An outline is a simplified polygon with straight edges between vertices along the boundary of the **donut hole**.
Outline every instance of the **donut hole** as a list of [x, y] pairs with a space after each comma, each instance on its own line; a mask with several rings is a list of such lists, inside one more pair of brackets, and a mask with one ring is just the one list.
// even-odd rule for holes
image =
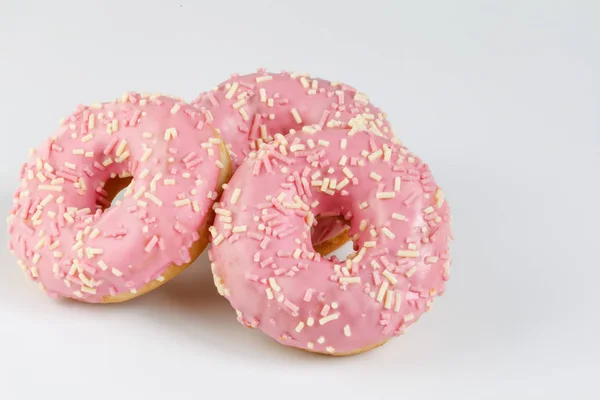
[[[341, 252], [338, 257], [345, 256], [352, 252], [352, 244], [348, 235], [350, 226], [350, 222], [340, 216], [322, 216], [316, 215], [317, 225], [311, 228], [311, 239], [314, 249], [323, 256], [336, 252]], [[344, 247], [343, 251], [340, 247]]]
[[105, 183], [104, 188], [107, 194], [104, 196], [104, 200], [99, 203], [100, 207], [104, 210], [108, 208], [117, 202], [123, 200], [126, 188], [130, 185], [133, 179], [132, 177], [115, 177], [110, 179]]

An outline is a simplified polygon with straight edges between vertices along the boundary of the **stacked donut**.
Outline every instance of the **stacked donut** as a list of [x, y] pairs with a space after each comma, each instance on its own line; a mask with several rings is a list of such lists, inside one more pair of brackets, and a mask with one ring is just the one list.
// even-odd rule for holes
[[[251, 75], [234, 76], [191, 102], [158, 94], [126, 93], [114, 101], [78, 107], [74, 113], [61, 121], [59, 130], [37, 149], [30, 150], [30, 157], [21, 170], [21, 181], [8, 219], [10, 246], [25, 274], [51, 296], [71, 298], [88, 303], [110, 303], [126, 301], [158, 287], [188, 267], [211, 242], [209, 253], [216, 289], [231, 303], [241, 324], [259, 329], [283, 344], [323, 354], [348, 355], [371, 349], [400, 334], [430, 308], [435, 297], [443, 293], [450, 266], [451, 217], [449, 207], [429, 168], [396, 138], [383, 112], [371, 104], [366, 96], [347, 85], [292, 73], [269, 73], [263, 69]], [[351, 239], [355, 250], [344, 261], [328, 254]], [[123, 200], [113, 200], [124, 189]]]

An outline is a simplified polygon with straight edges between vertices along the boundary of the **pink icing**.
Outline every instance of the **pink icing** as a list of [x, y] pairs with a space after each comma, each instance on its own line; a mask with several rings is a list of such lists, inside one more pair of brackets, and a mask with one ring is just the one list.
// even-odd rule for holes
[[[218, 215], [211, 231], [213, 246], [209, 253], [216, 286], [237, 311], [239, 321], [247, 326], [256, 327], [283, 344], [319, 352], [345, 354], [381, 343], [395, 335], [400, 335], [430, 307], [434, 298], [444, 292], [450, 264], [449, 245], [451, 234], [450, 210], [427, 165], [400, 144], [394, 144], [363, 125], [362, 129], [326, 129], [315, 134], [299, 133], [278, 137], [270, 144], [264, 145], [240, 166], [215, 208]], [[349, 219], [356, 252], [345, 260], [323, 257], [314, 252], [310, 237], [310, 228], [315, 216], [339, 214]], [[309, 190], [300, 190], [301, 185], [286, 186], [297, 176], [308, 180]]]
[[[215, 189], [222, 166], [220, 159], [220, 141], [206, 124], [204, 115], [196, 109], [178, 100], [159, 95], [144, 95], [126, 93], [114, 102], [80, 107], [62, 122], [58, 132], [38, 149], [31, 152], [31, 158], [22, 168], [21, 185], [14, 195], [14, 203], [9, 216], [10, 249], [14, 252], [27, 276], [41, 285], [49, 295], [68, 297], [91, 303], [102, 302], [104, 297], [129, 292], [133, 293], [153, 280], [164, 281], [162, 275], [169, 266], [190, 262], [189, 248], [199, 237], [199, 230], [205, 222], [216, 194]], [[134, 177], [121, 203], [109, 208], [104, 185], [111, 178]]]
[[[301, 130], [312, 131], [326, 127], [346, 126], [350, 120], [361, 120], [374, 131], [387, 137], [394, 139], [394, 134], [385, 114], [379, 109], [371, 104], [367, 96], [349, 85], [312, 77], [307, 74], [289, 73], [285, 72], [275, 73], [260, 70], [256, 73], [241, 75], [234, 74], [231, 78], [221, 83], [211, 91], [202, 94], [191, 103], [212, 116], [211, 124], [220, 134], [226, 142], [235, 169], [252, 150], [256, 150], [261, 143], [272, 141], [275, 134], [279, 133], [284, 135]], [[315, 244], [336, 236], [348, 227], [337, 219], [326, 219], [314, 228], [313, 240]]]

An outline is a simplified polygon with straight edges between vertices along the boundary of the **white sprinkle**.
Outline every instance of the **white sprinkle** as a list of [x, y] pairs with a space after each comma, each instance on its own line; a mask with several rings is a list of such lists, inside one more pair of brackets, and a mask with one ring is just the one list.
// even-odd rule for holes
[[389, 285], [388, 281], [383, 281], [378, 291], [376, 298], [377, 302], [381, 303], [383, 300], [385, 294], [389, 287]]
[[317, 339], [317, 343], [322, 344], [325, 342], [325, 338], [322, 336]]
[[260, 97], [260, 101], [263, 103], [267, 102], [266, 91], [264, 88], [260, 88], [259, 91]]
[[52, 201], [55, 195], [49, 194], [40, 202], [40, 206], [43, 207], [44, 207]]
[[310, 327], [312, 327], [314, 324], [314, 318], [312, 317], [308, 317], [306, 325]]
[[378, 150], [370, 154], [369, 154], [367, 158], [372, 162], [377, 159], [381, 157], [383, 153], [382, 149], [378, 149]]
[[338, 319], [340, 314], [338, 313], [334, 313], [320, 319], [319, 320], [319, 324], [322, 325], [323, 325], [334, 320], [336, 320]]
[[391, 199], [395, 197], [395, 192], [377, 192], [376, 195], [377, 199]]
[[382, 273], [389, 281], [392, 285], [395, 285], [398, 281], [395, 277], [389, 270], [385, 269], [384, 269]]
[[234, 82], [226, 93], [225, 98], [229, 100], [233, 97], [239, 86], [240, 85], [236, 82]]
[[408, 322], [414, 320], [414, 314], [410, 313], [405, 315], [404, 316], [403, 318], [404, 322]]
[[249, 117], [245, 109], [243, 108], [241, 108], [238, 110], [240, 114], [244, 120], [244, 121], [248, 121], [249, 119]]
[[174, 203], [175, 206], [177, 207], [181, 207], [186, 206], [191, 204], [191, 202], [189, 198], [185, 198], [187, 199], [176, 200]]
[[406, 220], [406, 216], [403, 215], [398, 213], [393, 213], [392, 215], [392, 219], [397, 220], [404, 221]]
[[397, 256], [400, 257], [415, 258], [420, 256], [420, 255], [419, 251], [411, 250], [398, 250], [397, 252]]
[[434, 263], [438, 261], [438, 257], [436, 256], [429, 256], [425, 258], [425, 262], [429, 264], [430, 264]]
[[246, 100], [244, 97], [233, 104], [232, 107], [236, 110], [243, 106], [246, 102]]
[[242, 226], [237, 226], [233, 227], [232, 232], [235, 233], [239, 233], [246, 232], [247, 230], [247, 226], [245, 225], [240, 225]]
[[335, 188], [336, 190], [340, 190], [342, 189], [349, 184], [350, 180], [349, 182], [348, 178], [344, 178], [343, 180], [339, 182]]
[[344, 167], [342, 170], [345, 175], [348, 179], [352, 179], [354, 176], [353, 174], [348, 167]]
[[112, 268], [111, 270], [112, 274], [116, 275], [115, 276], [119, 277], [123, 275], [121, 271], [115, 268]]
[[256, 82], [258, 83], [266, 81], [272, 80], [273, 77], [269, 75], [265, 75], [267, 76], [261, 76], [256, 78]]
[[235, 188], [231, 197], [231, 204], [236, 204], [239, 199], [241, 192], [242, 191], [238, 188]]
[[333, 347], [329, 346], [327, 347], [326, 348], [326, 352], [331, 353], [329, 354], [333, 354], [335, 351], [335, 349]]
[[86, 286], [82, 286], [81, 289], [82, 292], [84, 292], [92, 294], [96, 294], [96, 290], [97, 289]]
[[273, 292], [271, 288], [266, 288], [265, 291], [268, 299], [270, 300], [274, 298]]
[[300, 76], [300, 81], [302, 85], [304, 88], [308, 89], [310, 86], [307, 79], [303, 76], [301, 78]]
[[145, 186], [143, 186], [138, 189], [138, 190], [133, 196], [133, 198], [137, 200], [138, 199], [143, 195], [146, 191], [147, 190]]
[[167, 128], [165, 131], [164, 135], [164, 139], [167, 140], [173, 139], [177, 137], [177, 130], [174, 128]]
[[88, 124], [88, 129], [90, 130], [94, 129], [95, 125], [95, 114], [91, 114], [89, 115]]
[[292, 108], [291, 111], [291, 113], [294, 119], [298, 124], [302, 123], [302, 119], [299, 113], [296, 108]]
[[321, 146], [326, 147], [328, 147], [330, 143], [329, 141], [324, 140], [320, 139], [322, 140], [318, 140], [318, 144]]
[[339, 278], [339, 282], [343, 284], [345, 283], [348, 284], [357, 284], [361, 283], [361, 277], [357, 276], [353, 277], [345, 277], [345, 276]]
[[382, 231], [386, 237], [390, 238], [388, 239], [393, 239], [395, 238], [395, 234], [390, 231], [387, 227], [383, 227], [382, 230]]
[[60, 192], [63, 190], [62, 186], [48, 185], [40, 185], [39, 184], [38, 189], [43, 190]]
[[405, 276], [410, 278], [416, 271], [417, 267], [415, 266], [414, 266], [408, 270], [405, 274]]
[[150, 171], [146, 168], [139, 174], [139, 179], [144, 179], [148, 176]]
[[381, 179], [382, 178], [381, 175], [380, 175], [375, 172], [371, 172], [369, 176], [370, 176], [370, 178], [374, 180], [379, 182]]
[[154, 203], [155, 204], [159, 206], [159, 207], [163, 205], [163, 204], [162, 200], [161, 200], [154, 195], [148, 192], [144, 192], [144, 197], [148, 199]]
[[394, 186], [394, 190], [395, 192], [399, 192], [401, 187], [401, 178], [399, 177], [395, 177]]
[[366, 104], [367, 104], [369, 100], [368, 96], [363, 93], [359, 92], [357, 92], [354, 97], [354, 100], [361, 103]]
[[38, 171], [36, 174], [36, 176], [40, 182], [44, 182], [48, 179], [41, 173], [43, 172]]
[[303, 329], [305, 325], [304, 322], [300, 321], [296, 327], [295, 330], [296, 332], [300, 333]]
[[83, 155], [85, 154], [85, 150], [83, 149], [73, 149], [72, 152], [72, 154], [77, 155]]
[[351, 330], [349, 325], [345, 325], [344, 328], [344, 334], [346, 337], [350, 337], [351, 335]]
[[218, 246], [222, 243], [225, 238], [223, 234], [219, 234], [218, 236], [213, 239], [213, 245]]
[[106, 271], [108, 268], [107, 264], [102, 260], [99, 260], [97, 263], [98, 266], [104, 271]]
[[112, 164], [113, 163], [113, 159], [109, 157], [110, 158], [108, 158], [102, 162], [102, 164], [105, 168], [106, 167]]
[[172, 113], [170, 114], [174, 114], [177, 113], [180, 109], [181, 108], [179, 104], [177, 104], [173, 106], [170, 111]]
[[215, 208], [215, 213], [219, 215], [227, 216], [231, 216], [232, 214], [233, 213], [229, 210], [221, 208]]
[[400, 292], [396, 292], [395, 295], [394, 310], [395, 312], [399, 312], [401, 307], [401, 294]]
[[82, 137], [81, 140], [84, 143], [88, 142], [94, 138], [93, 134], [89, 133], [91, 134], [88, 134]]
[[367, 208], [369, 206], [368, 202], [365, 201], [359, 204], [359, 208], [362, 210]]
[[121, 157], [125, 150], [127, 146], [127, 141], [123, 139], [124, 140], [121, 140], [117, 148], [116, 149], [115, 153], [117, 157]]
[[274, 277], [270, 277], [268, 280], [269, 284], [274, 291], [276, 292], [280, 292], [281, 290], [281, 288], [277, 283]]
[[430, 214], [434, 212], [434, 208], [430, 206], [426, 208], [423, 211], [423, 213], [428, 214]]
[[444, 202], [444, 194], [442, 190], [443, 189], [438, 188], [435, 193], [434, 197], [436, 201], [436, 206], [437, 208], [441, 208]]
[[341, 139], [340, 145], [341, 149], [346, 149], [347, 145], [347, 140], [348, 139], [345, 138]]
[[394, 300], [394, 293], [392, 290], [388, 290], [386, 293], [385, 299], [384, 306], [386, 309], [391, 309], [393, 298]]

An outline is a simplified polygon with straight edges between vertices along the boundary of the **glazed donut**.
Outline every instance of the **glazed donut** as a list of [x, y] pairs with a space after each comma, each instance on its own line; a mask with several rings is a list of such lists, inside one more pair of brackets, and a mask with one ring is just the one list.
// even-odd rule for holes
[[[212, 205], [223, 183], [229, 179], [231, 167], [226, 148], [214, 130], [207, 125], [201, 112], [179, 100], [158, 94], [146, 95], [127, 93], [112, 102], [79, 107], [72, 115], [62, 121], [59, 130], [39, 148], [30, 150], [30, 159], [21, 169], [21, 185], [14, 195], [14, 202], [8, 219], [10, 239], [9, 245], [25, 273], [51, 296], [68, 298], [91, 303], [105, 303], [125, 301], [154, 289], [181, 272], [202, 252], [208, 241], [207, 229], [212, 221]], [[124, 198], [111, 207], [111, 202], [120, 189], [126, 187]]]
[[[444, 292], [450, 265], [449, 243], [451, 238], [450, 210], [427, 165], [401, 145], [392, 143], [363, 125], [348, 130], [328, 129], [315, 133], [297, 133], [286, 136], [278, 135], [273, 142], [263, 145], [239, 167], [215, 208], [217, 216], [211, 231], [213, 246], [209, 252], [215, 283], [220, 294], [227, 298], [237, 313], [239, 322], [249, 327], [258, 328], [282, 344], [324, 354], [343, 355], [355, 354], [381, 345], [393, 336], [401, 334], [430, 307], [434, 298]], [[355, 250], [346, 260], [321, 256], [314, 251], [309, 233], [317, 215], [344, 215], [349, 222]]]
[[[348, 85], [311, 77], [307, 74], [289, 73], [271, 73], [260, 69], [259, 72], [241, 76], [235, 75], [212, 90], [202, 94], [191, 103], [196, 107], [209, 112], [212, 117], [211, 125], [216, 129], [226, 142], [235, 169], [246, 158], [250, 151], [256, 150], [261, 143], [272, 141], [275, 133], [286, 134], [301, 130], [313, 132], [327, 126], [350, 127], [361, 122], [367, 124], [376, 135], [394, 138], [393, 131], [384, 114], [370, 103], [367, 96]], [[337, 218], [327, 218], [315, 226], [312, 237], [316, 249], [324, 255], [335, 250], [348, 241], [347, 226], [343, 221]]]

